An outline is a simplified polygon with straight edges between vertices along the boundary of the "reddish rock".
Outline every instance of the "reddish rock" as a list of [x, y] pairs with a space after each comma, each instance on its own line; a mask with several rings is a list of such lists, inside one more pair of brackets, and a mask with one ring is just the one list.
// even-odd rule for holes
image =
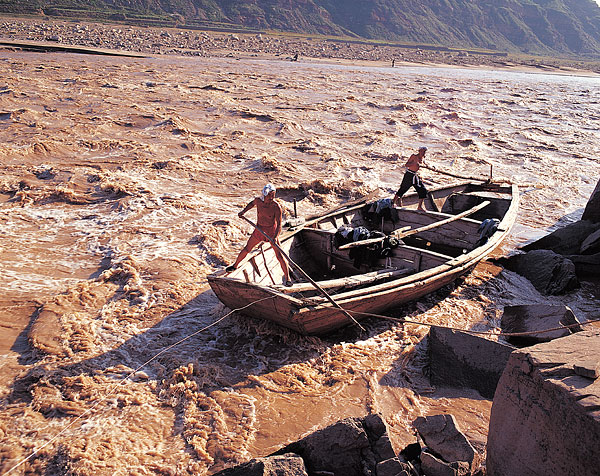
[[589, 221], [582, 221], [580, 220], [560, 228], [534, 242], [528, 244], [520, 248], [524, 251], [541, 250], [550, 250], [562, 255], [575, 255], [580, 253], [581, 246], [588, 237], [595, 232], [600, 229], [600, 224]]
[[431, 476], [469, 476], [472, 474], [468, 464], [465, 462], [456, 462], [448, 463], [432, 454], [427, 451], [424, 451], [421, 456], [421, 468], [424, 475]]
[[294, 453], [302, 457], [309, 473], [328, 472], [336, 476], [363, 476], [366, 470], [375, 472], [378, 463], [396, 456], [387, 435], [387, 429], [383, 420], [379, 415], [375, 414], [363, 418], [347, 418], [323, 429], [317, 431], [296, 442], [290, 444], [275, 454]]
[[381, 462], [377, 464], [376, 472], [377, 476], [410, 476], [414, 473], [411, 472], [411, 467], [408, 463], [401, 461], [399, 458], [395, 457]]
[[573, 365], [573, 368], [576, 374], [588, 378], [596, 380], [600, 375], [600, 355], [598, 359], [584, 361], [582, 362], [578, 362]]
[[600, 276], [600, 252], [594, 254], [570, 255], [564, 257], [574, 264], [577, 276], [584, 280], [587, 278], [592, 278]]
[[[575, 332], [581, 331], [580, 322], [569, 307], [562, 305], [533, 304], [529, 305], [505, 306], [501, 321], [502, 331], [506, 333], [525, 333], [530, 332], [531, 334], [523, 336], [508, 336], [508, 341], [517, 346], [523, 346], [534, 345], [541, 342], [547, 342], [562, 337], [568, 336]], [[563, 328], [548, 332], [540, 332], [545, 330], [558, 328], [562, 326], [569, 326], [572, 325], [577, 325], [577, 327], [567, 328]]]
[[596, 476], [600, 467], [600, 452], [597, 447], [600, 440], [600, 382], [577, 374], [573, 367], [583, 362], [598, 361], [600, 354], [600, 329], [593, 329], [513, 352], [497, 388], [491, 412], [487, 449], [487, 476], [512, 476], [517, 475], [540, 476]]
[[560, 295], [579, 287], [579, 281], [576, 274], [576, 269], [574, 263], [568, 259], [548, 249], [537, 249], [520, 255], [516, 255], [507, 259], [504, 264], [508, 269], [512, 270], [530, 280], [533, 285], [540, 293], [548, 295]]
[[496, 387], [511, 353], [516, 348], [505, 343], [488, 340], [462, 331], [432, 327], [429, 333], [430, 376], [432, 384], [459, 387], [473, 388], [486, 398], [493, 398]]
[[600, 229], [599, 229], [589, 235], [583, 242], [580, 248], [580, 254], [592, 254], [600, 252]]
[[214, 476], [308, 476], [302, 458], [297, 455], [291, 454], [272, 456], [264, 458], [258, 458], [233, 468], [226, 469], [214, 474]]
[[[454, 463], [466, 463], [453, 466], [474, 470], [479, 466], [480, 460], [479, 455], [462, 432], [461, 432], [453, 415], [446, 414], [423, 417], [418, 417], [413, 424], [429, 450], [430, 454], [434, 453], [439, 460], [449, 464]], [[432, 466], [440, 466], [432, 461]], [[423, 461], [423, 453], [420, 460]]]

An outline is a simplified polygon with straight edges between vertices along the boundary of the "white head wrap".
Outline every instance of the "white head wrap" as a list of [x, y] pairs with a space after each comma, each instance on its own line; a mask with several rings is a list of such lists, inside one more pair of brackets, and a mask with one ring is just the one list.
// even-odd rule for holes
[[264, 201], [265, 197], [271, 192], [276, 191], [276, 189], [274, 185], [270, 183], [269, 183], [263, 187], [262, 194], [260, 198]]

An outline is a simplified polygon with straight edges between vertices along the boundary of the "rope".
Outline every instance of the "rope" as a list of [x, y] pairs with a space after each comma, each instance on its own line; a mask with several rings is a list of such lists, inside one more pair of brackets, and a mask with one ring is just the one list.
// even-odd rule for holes
[[249, 223], [268, 239], [274, 249], [278, 250], [287, 260], [292, 265], [322, 294], [327, 298], [327, 300], [354, 322], [362, 331], [365, 331], [364, 327], [349, 313], [336, 302], [327, 292], [304, 271], [302, 267], [301, 267], [277, 244], [276, 239], [272, 238], [261, 229], [261, 227], [254, 223], [246, 217], [242, 215], [240, 217]]
[[560, 326], [542, 330], [509, 333], [490, 331], [478, 331], [447, 326], [442, 325], [404, 319], [370, 313], [355, 311], [348, 311], [354, 314], [359, 314], [364, 316], [373, 317], [404, 323], [427, 326], [476, 334], [493, 336], [508, 337], [533, 335], [567, 329], [579, 327], [596, 322], [600, 322], [600, 318], [586, 321], [587, 322]]
[[[171, 345], [165, 348], [148, 360], [133, 370], [121, 380], [115, 384], [103, 398], [98, 401], [91, 407], [68, 424], [56, 435], [8, 470], [3, 476], [6, 476], [29, 460], [43, 449], [55, 441], [76, 423], [92, 412], [98, 406], [105, 401], [128, 379], [147, 365], [163, 354], [180, 344], [221, 322], [235, 312], [245, 309], [259, 302], [269, 299], [274, 299], [270, 296], [253, 302], [239, 308], [232, 310], [224, 316], [203, 328], [183, 338]], [[506, 333], [490, 331], [477, 331], [411, 320], [363, 312], [345, 310], [347, 312], [364, 316], [373, 317], [404, 323], [434, 327], [465, 332], [473, 334], [487, 335], [492, 336], [521, 336], [539, 334], [576, 327], [583, 326], [596, 322], [600, 322], [600, 318], [592, 320], [579, 324], [574, 324], [536, 331], [512, 333]]]
[[81, 420], [94, 410], [99, 405], [104, 402], [128, 379], [147, 365], [166, 352], [187, 340], [216, 325], [235, 312], [243, 310], [250, 306], [262, 301], [274, 298], [270, 296], [253, 302], [239, 308], [232, 310], [224, 316], [203, 328], [181, 339], [175, 343], [165, 348], [131, 372], [120, 381], [115, 384], [103, 398], [94, 403], [91, 407], [68, 424], [58, 433], [48, 441], [38, 448], [33, 451], [30, 455], [20, 461], [8, 470], [4, 475], [5, 476], [13, 471], [29, 460], [43, 449], [55, 441], [77, 422]]

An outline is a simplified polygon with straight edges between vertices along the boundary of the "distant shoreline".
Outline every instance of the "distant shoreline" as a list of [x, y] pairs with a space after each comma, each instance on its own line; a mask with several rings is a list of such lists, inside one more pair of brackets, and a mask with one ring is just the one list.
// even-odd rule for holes
[[166, 55], [201, 57], [264, 58], [292, 61], [296, 57], [302, 62], [375, 65], [380, 67], [391, 66], [419, 66], [452, 67], [533, 72], [594, 77], [600, 75], [600, 62], [528, 56], [457, 49], [415, 47], [363, 41], [325, 38], [278, 33], [233, 33], [229, 31], [143, 27], [132, 25], [69, 21], [39, 18], [23, 18], [2, 16], [3, 36], [0, 40], [0, 47], [38, 51], [63, 51], [79, 53], [136, 57]]
[[[452, 64], [423, 61], [424, 62], [406, 61], [396, 61], [394, 68], [407, 67], [426, 67], [456, 69], [468, 69], [477, 70], [517, 72], [537, 74], [547, 74], [569, 76], [592, 77], [596, 77], [600, 76], [600, 72], [582, 69], [574, 69], [546, 66], [539, 67], [523, 64], [492, 65], [484, 64], [480, 65], [464, 64]], [[327, 58], [327, 59], [311, 57], [307, 57], [300, 60], [305, 63], [312, 63], [317, 64], [322, 63], [329, 64], [352, 65], [359, 65], [369, 67], [391, 67], [389, 62], [373, 60], [350, 60], [342, 58]], [[257, 54], [240, 56], [239, 58], [248, 59], [253, 59], [262, 58], [272, 60], [282, 58], [277, 58], [270, 55], [255, 53]]]

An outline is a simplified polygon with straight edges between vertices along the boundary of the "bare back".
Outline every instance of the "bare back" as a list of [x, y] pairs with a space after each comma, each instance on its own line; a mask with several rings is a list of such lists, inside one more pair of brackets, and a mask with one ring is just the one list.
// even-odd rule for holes
[[405, 165], [405, 167], [409, 170], [413, 172], [417, 172], [419, 170], [423, 157], [418, 154], [412, 154], [409, 158]]

